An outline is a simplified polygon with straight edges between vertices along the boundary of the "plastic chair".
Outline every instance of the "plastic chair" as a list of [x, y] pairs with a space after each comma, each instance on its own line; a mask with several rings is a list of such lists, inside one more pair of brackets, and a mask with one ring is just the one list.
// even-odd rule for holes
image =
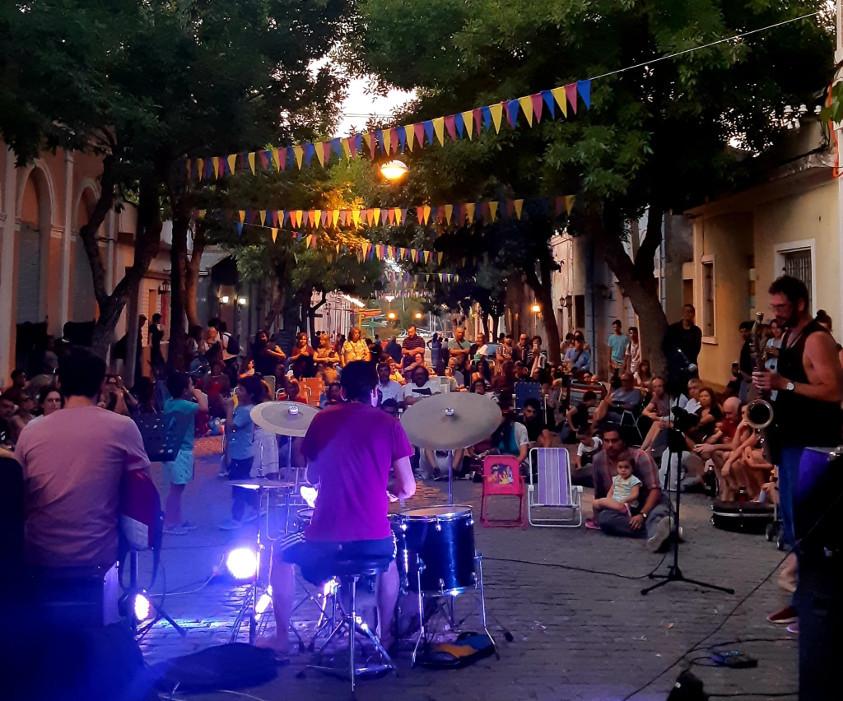
[[[484, 458], [482, 466], [483, 474], [480, 521], [484, 527], [526, 527], [527, 523], [524, 514], [525, 481], [520, 471], [520, 462], [516, 457], [505, 455], [491, 455]], [[488, 515], [487, 500], [494, 496], [518, 496], [518, 519], [490, 519]]]
[[319, 400], [325, 390], [324, 381], [320, 378], [300, 378], [299, 383], [304, 397], [309, 405], [319, 408]]
[[[527, 512], [529, 523], [537, 527], [579, 527], [582, 523], [582, 508], [581, 499], [583, 487], [572, 485], [569, 452], [564, 448], [533, 448], [529, 453], [530, 472]], [[546, 512], [552, 510], [556, 515], [542, 517], [535, 514], [540, 509]]]

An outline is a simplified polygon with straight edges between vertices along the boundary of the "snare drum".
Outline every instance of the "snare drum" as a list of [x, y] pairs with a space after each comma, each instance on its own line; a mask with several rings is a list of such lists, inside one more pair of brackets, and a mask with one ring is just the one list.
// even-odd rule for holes
[[455, 505], [451, 506], [434, 506], [416, 509], [390, 516], [398, 545], [398, 566], [402, 576], [405, 590], [435, 595], [458, 594], [475, 587], [476, 583], [474, 533], [471, 507]]

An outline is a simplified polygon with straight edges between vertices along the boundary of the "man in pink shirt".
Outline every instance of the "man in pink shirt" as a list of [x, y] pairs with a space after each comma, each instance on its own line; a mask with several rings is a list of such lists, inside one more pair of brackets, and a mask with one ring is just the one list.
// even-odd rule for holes
[[126, 471], [148, 468], [149, 463], [138, 428], [132, 420], [95, 405], [107, 370], [104, 361], [88, 351], [74, 348], [62, 361], [59, 372], [61, 389], [66, 398], [66, 407], [27, 426], [22, 432], [16, 447], [16, 456], [23, 469], [25, 497], [25, 553], [28, 566], [50, 568], [81, 567], [111, 567], [117, 561], [119, 500], [121, 478]]
[[343, 369], [341, 381], [345, 403], [326, 408], [315, 417], [303, 440], [302, 452], [308, 462], [308, 477], [311, 483], [320, 485], [312, 521], [303, 535], [290, 537], [276, 548], [271, 577], [277, 636], [261, 642], [283, 655], [289, 651], [288, 631], [295, 590], [293, 564], [299, 564], [306, 579], [318, 583], [332, 576], [332, 564], [338, 560], [375, 559], [393, 560], [380, 578], [378, 590], [378, 607], [382, 644], [388, 649], [392, 642], [391, 626], [398, 594], [399, 580], [394, 560], [395, 544], [388, 518], [387, 483], [391, 469], [395, 474], [395, 492], [400, 499], [411, 498], [415, 492], [415, 483], [409, 458], [413, 450], [401, 425], [395, 418], [377, 408], [377, 375], [371, 363], [355, 360]]

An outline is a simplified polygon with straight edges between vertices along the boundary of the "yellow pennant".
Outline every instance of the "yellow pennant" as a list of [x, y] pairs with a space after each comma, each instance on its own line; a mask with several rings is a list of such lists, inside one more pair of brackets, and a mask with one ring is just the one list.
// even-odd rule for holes
[[396, 224], [400, 226], [402, 223], [402, 210], [399, 208], [394, 208], [394, 215]]
[[452, 204], [445, 204], [443, 208], [444, 210], [445, 219], [447, 224], [450, 224], [452, 219], [453, 209], [454, 208]]
[[569, 195], [564, 197], [564, 201], [567, 215], [570, 214], [574, 205], [575, 199], [575, 195]]
[[471, 110], [461, 112], [467, 136], [471, 140], [473, 136], [474, 121], [473, 118], [473, 111]]
[[236, 166], [237, 154], [231, 154], [226, 157], [229, 171], [232, 175], [236, 172]]
[[262, 210], [257, 210], [258, 220], [262, 227], [265, 223], [265, 218], [264, 211]]
[[215, 179], [217, 179], [221, 176], [220, 169], [220, 158], [215, 156], [212, 159], [213, 168]]
[[240, 224], [244, 223], [245, 219], [245, 210], [238, 210], [238, 217]]
[[551, 92], [553, 96], [563, 115], [563, 116], [567, 117], [567, 102], [565, 88], [564, 86], [561, 87], [553, 88]]
[[320, 165], [324, 167], [324, 151], [322, 142], [318, 142], [313, 144], [316, 155], [319, 161]]
[[382, 134], [384, 153], [388, 155], [391, 151], [391, 129], [383, 129]]
[[313, 210], [313, 225], [319, 227], [322, 223], [322, 210]]
[[283, 226], [284, 218], [285, 213], [284, 210], [277, 210], [276, 214], [277, 218], [277, 221], [279, 225]]
[[469, 223], [474, 223], [476, 205], [473, 203], [465, 203], [465, 209], [466, 217]]
[[495, 126], [496, 133], [499, 133], [502, 121], [503, 103], [497, 103], [489, 106], [494, 126]]
[[360, 221], [361, 213], [359, 209], [354, 209], [350, 211], [355, 228], [360, 226]]
[[302, 226], [304, 213], [303, 214], [303, 210], [295, 210], [296, 227], [299, 228]]
[[444, 132], [445, 128], [444, 123], [444, 117], [440, 117], [432, 120], [434, 131], [438, 140], [439, 140], [440, 144], [444, 146]]
[[277, 169], [279, 172], [285, 169], [286, 164], [282, 162], [282, 158], [286, 158], [286, 148], [276, 148], [273, 150]]
[[334, 209], [331, 213], [332, 226], [336, 229], [339, 219], [340, 215], [340, 211], [338, 209]]
[[204, 178], [204, 159], [200, 158], [196, 158], [196, 165], [199, 182]]
[[532, 126], [533, 120], [533, 111], [532, 100], [531, 96], [526, 96], [518, 99], [518, 101], [525, 116], [529, 125]]
[[497, 201], [490, 201], [489, 204], [490, 215], [490, 219], [492, 222], [496, 220], [499, 204]]
[[293, 148], [294, 153], [296, 162], [298, 168], [301, 169], [302, 165], [303, 157], [303, 152], [304, 150], [302, 146], [298, 145], [294, 145]]
[[513, 203], [516, 219], [520, 220], [523, 208], [524, 203], [524, 199], [514, 199]]
[[343, 151], [345, 158], [351, 158], [350, 142], [350, 138], [342, 138], [340, 141]]
[[431, 252], [428, 250], [424, 250], [423, 253], [423, 257], [425, 264], [429, 263], [430, 259]]
[[255, 164], [256, 156], [255, 152], [250, 152], [248, 155], [248, 161], [251, 172], [254, 176], [255, 172]]
[[423, 208], [423, 220], [425, 225], [429, 224], [430, 215], [432, 210], [430, 206], [428, 205], [424, 205]]
[[408, 125], [403, 127], [404, 128], [407, 146], [410, 151], [412, 151], [414, 147], [414, 125]]
[[381, 209], [379, 208], [375, 208], [372, 210], [372, 214], [375, 226], [379, 225], [381, 216]]
[[272, 239], [273, 243], [275, 243], [277, 239], [278, 233], [278, 228], [272, 228], [271, 231]]
[[439, 265], [441, 265], [443, 261], [444, 256], [444, 252], [437, 252], [437, 261]]

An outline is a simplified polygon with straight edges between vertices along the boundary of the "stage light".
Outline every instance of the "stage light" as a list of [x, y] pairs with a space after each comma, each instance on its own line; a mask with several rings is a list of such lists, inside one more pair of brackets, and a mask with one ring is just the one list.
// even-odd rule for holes
[[538, 303], [534, 303], [531, 307], [531, 311], [535, 314], [537, 314], [541, 312], [541, 307]]
[[260, 597], [255, 607], [255, 613], [259, 615], [264, 613], [272, 602], [271, 594], [267, 593], [263, 593]]
[[220, 302], [223, 304], [227, 304], [230, 302], [230, 298], [228, 295], [224, 295], [220, 297]]
[[414, 316], [415, 319], [418, 320], [422, 319], [423, 316], [421, 312], [416, 312]]
[[257, 572], [258, 566], [258, 560], [257, 555], [253, 549], [246, 547], [239, 547], [230, 551], [226, 558], [226, 566], [230, 574], [237, 580], [248, 580], [253, 578]]
[[135, 619], [137, 623], [141, 623], [152, 617], [152, 606], [151, 602], [144, 592], [138, 592], [133, 596], [132, 608]]
[[393, 160], [383, 164], [380, 168], [381, 173], [388, 181], [393, 182], [400, 180], [408, 173], [408, 166], [400, 160]]
[[247, 300], [248, 301], [246, 297], [241, 296], [240, 298], [239, 296], [237, 301], [239, 306], [244, 306], [247, 304]]
[[395, 320], [397, 317], [396, 313], [391, 311], [387, 314], [387, 318], [390, 320]]

